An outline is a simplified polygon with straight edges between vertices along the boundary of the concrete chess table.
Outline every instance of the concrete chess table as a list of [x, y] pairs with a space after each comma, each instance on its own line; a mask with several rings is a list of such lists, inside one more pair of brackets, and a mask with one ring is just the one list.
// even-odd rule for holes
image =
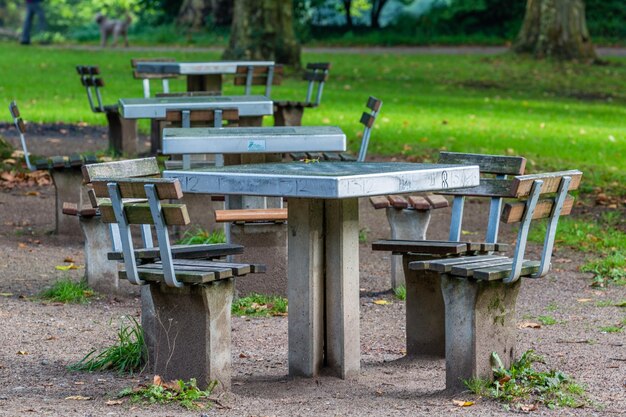
[[137, 64], [136, 70], [140, 72], [162, 74], [178, 74], [187, 76], [187, 91], [213, 91], [221, 93], [222, 89], [222, 74], [235, 74], [238, 67], [274, 66], [274, 61], [216, 61], [214, 62], [142, 62]]
[[240, 165], [197, 170], [165, 171], [164, 177], [179, 178], [185, 193], [274, 196], [289, 197], [288, 225], [289, 373], [293, 376], [316, 376], [325, 365], [342, 378], [354, 376], [360, 371], [358, 197], [438, 190], [479, 185], [479, 166], [403, 163], [293, 162], [288, 163]]

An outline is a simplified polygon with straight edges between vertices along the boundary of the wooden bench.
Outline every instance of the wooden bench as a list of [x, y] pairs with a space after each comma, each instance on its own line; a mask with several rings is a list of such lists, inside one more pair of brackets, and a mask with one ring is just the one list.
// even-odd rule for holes
[[133, 70], [133, 77], [136, 79], [141, 79], [145, 98], [151, 97], [151, 89], [150, 80], [161, 80], [162, 90], [164, 94], [170, 93], [169, 80], [178, 78], [178, 74], [172, 73], [139, 72], [137, 69], [137, 64], [145, 62], [175, 62], [175, 60], [170, 58], [138, 58], [134, 59], [131, 59], [131, 66]]
[[[408, 356], [423, 355], [445, 356], [445, 310], [438, 277], [408, 269], [407, 264], [413, 261], [432, 258], [457, 257], [463, 255], [472, 255], [507, 250], [506, 245], [499, 244], [497, 240], [499, 221], [503, 198], [498, 187], [506, 186], [506, 175], [519, 175], [524, 173], [526, 160], [522, 157], [440, 152], [439, 163], [446, 164], [478, 165], [481, 173], [480, 186], [453, 190], [444, 194], [453, 196], [451, 221], [448, 241], [425, 240], [425, 237], [406, 239], [401, 237], [374, 241], [371, 249], [392, 252], [392, 258], [402, 257], [402, 266], [396, 266], [396, 284], [404, 283], [406, 290], [406, 348]], [[461, 242], [463, 213], [467, 197], [480, 197], [489, 199], [488, 225], [484, 242]], [[404, 276], [398, 273], [403, 270]]]
[[[142, 296], [142, 313], [153, 315], [154, 331], [147, 340], [150, 357], [149, 362], [150, 372], [169, 380], [196, 378], [199, 388], [204, 389], [215, 381], [219, 382], [219, 387], [226, 390], [230, 389], [231, 365], [231, 325], [230, 314], [234, 288], [234, 278], [253, 272], [263, 272], [264, 266], [208, 260], [175, 259], [172, 254], [168, 226], [189, 224], [190, 220], [184, 204], [165, 203], [161, 200], [181, 199], [183, 195], [180, 184], [177, 179], [147, 178], [120, 179], [116, 178], [95, 178], [92, 182], [97, 199], [109, 197], [110, 201], [100, 203], [100, 209], [103, 222], [118, 224], [123, 251], [124, 269], [119, 275], [134, 284], [143, 285], [149, 292], [150, 298]], [[131, 225], [141, 225], [154, 224], [159, 245], [159, 260], [138, 265], [130, 229]], [[143, 303], [151, 303], [148, 309]]]
[[81, 79], [81, 83], [85, 88], [91, 110], [95, 113], [105, 113], [108, 123], [109, 149], [119, 155], [135, 155], [138, 151], [138, 144], [137, 125], [136, 120], [124, 119], [121, 115], [117, 104], [107, 105], [103, 104], [102, 94], [101, 90], [105, 85], [103, 78], [100, 77], [100, 71], [98, 66], [77, 66], [76, 70]]
[[271, 95], [271, 89], [273, 85], [280, 85], [282, 82], [284, 70], [283, 65], [271, 65], [249, 66], [241, 65], [236, 67], [236, 71], [234, 77], [234, 86], [245, 86], [244, 95], [252, 95], [252, 86], [265, 85], [265, 90], [264, 95], [269, 98]]
[[286, 208], [272, 208], [268, 209], [240, 209], [218, 210], [215, 211], [215, 218], [216, 222], [230, 222], [238, 224], [253, 223], [266, 223], [270, 222], [277, 223], [283, 223], [287, 221], [288, 213]]
[[15, 125], [18, 130], [26, 164], [30, 171], [41, 170], [47, 170], [51, 175], [55, 189], [55, 233], [74, 236], [81, 236], [81, 231], [77, 220], [63, 215], [63, 204], [70, 202], [79, 206], [86, 205], [87, 201], [86, 191], [83, 187], [81, 169], [83, 165], [97, 162], [97, 157], [89, 155], [72, 154], [68, 156], [56, 156], [36, 158], [33, 163], [26, 141], [26, 124], [22, 118], [17, 103], [14, 101], [8, 106]]
[[[303, 114], [305, 108], [313, 108], [319, 106], [322, 96], [324, 84], [328, 79], [329, 73], [331, 67], [331, 63], [308, 63], [304, 72], [303, 79], [308, 82], [307, 93], [304, 101], [288, 101], [282, 100], [278, 101], [274, 101], [274, 126], [301, 126]], [[317, 83], [316, 95], [313, 100], [313, 91]]]
[[[111, 293], [118, 292], [122, 290], [118, 277], [116, 263], [111, 261], [123, 261], [123, 254], [117, 225], [113, 223], [108, 225], [102, 222], [100, 216], [100, 204], [109, 200], [97, 198], [92, 183], [93, 178], [105, 176], [109, 178], [148, 178], [160, 176], [160, 171], [155, 157], [135, 160], [129, 160], [89, 165], [84, 168], [84, 181], [92, 188], [89, 193], [91, 208], [80, 208], [75, 205], [66, 205], [64, 213], [78, 215], [85, 239], [86, 276], [88, 284], [102, 292]], [[213, 259], [243, 253], [242, 245], [222, 244], [211, 244], [209, 245], [171, 245], [171, 252], [175, 258], [196, 259]], [[149, 225], [141, 227], [143, 247], [135, 249], [135, 259], [142, 263], [155, 262], [160, 256], [159, 248], [154, 246]], [[96, 186], [102, 192], [106, 192], [101, 184]], [[91, 216], [93, 210], [97, 215]]]
[[[437, 258], [413, 261], [406, 264], [409, 269], [436, 276], [439, 280], [445, 306], [445, 333], [446, 387], [451, 390], [464, 389], [464, 381], [472, 378], [491, 379], [493, 375], [490, 359], [492, 352], [496, 352], [507, 368], [515, 358], [515, 308], [522, 277], [537, 278], [544, 276], [549, 272], [552, 253], [559, 216], [570, 214], [574, 199], [567, 192], [578, 189], [582, 174], [578, 170], [531, 175], [517, 176], [512, 180], [495, 179], [489, 187], [483, 184], [473, 189], [476, 194], [484, 196], [489, 188], [491, 195], [515, 200], [506, 202], [501, 214], [501, 221], [508, 224], [520, 223], [512, 257], [491, 254]], [[537, 261], [525, 259], [528, 233], [532, 220], [548, 218], [541, 259]]]

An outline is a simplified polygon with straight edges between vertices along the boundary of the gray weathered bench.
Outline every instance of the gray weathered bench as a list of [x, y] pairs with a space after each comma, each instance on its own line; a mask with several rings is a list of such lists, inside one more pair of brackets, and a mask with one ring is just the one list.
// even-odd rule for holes
[[17, 104], [13, 100], [9, 107], [14, 123], [19, 133], [24, 156], [29, 171], [42, 170], [47, 170], [51, 175], [55, 189], [55, 233], [60, 234], [78, 236], [82, 235], [77, 221], [63, 215], [62, 211], [64, 203], [73, 203], [81, 206], [87, 203], [86, 191], [82, 185], [81, 167], [85, 164], [89, 164], [97, 162], [96, 156], [81, 155], [75, 153], [68, 156], [61, 156], [43, 157], [32, 162], [26, 140], [26, 124], [21, 116]]
[[[184, 204], [162, 203], [162, 200], [180, 199], [183, 195], [178, 180], [157, 178], [119, 179], [95, 178], [93, 182], [96, 198], [110, 197], [110, 202], [101, 202], [100, 207], [103, 223], [118, 223], [123, 251], [124, 269], [119, 275], [137, 285], [144, 285], [149, 290], [153, 320], [155, 324], [153, 337], [147, 338], [150, 372], [159, 375], [168, 380], [195, 378], [200, 388], [205, 388], [214, 381], [218, 381], [221, 388], [226, 390], [230, 389], [231, 363], [231, 330], [230, 315], [234, 286], [234, 278], [253, 272], [263, 272], [263, 266], [207, 260], [174, 259], [167, 227], [174, 225], [185, 225], [189, 223], [189, 217]], [[141, 264], [137, 262], [131, 234], [130, 225], [154, 224], [159, 244], [159, 260]], [[145, 315], [147, 309], [142, 307]]]
[[[448, 241], [438, 241], [419, 239], [390, 239], [374, 241], [372, 245], [373, 250], [391, 251], [393, 256], [401, 256], [404, 273], [404, 283], [406, 287], [406, 331], [407, 355], [430, 355], [443, 356], [445, 352], [445, 326], [444, 303], [438, 277], [418, 271], [409, 270], [406, 265], [413, 261], [432, 258], [456, 257], [464, 255], [471, 255], [506, 250], [506, 245], [499, 244], [497, 240], [502, 202], [501, 189], [495, 188], [502, 185], [506, 186], [506, 175], [523, 175], [526, 160], [521, 157], [441, 152], [439, 162], [449, 164], [478, 165], [482, 176], [480, 186], [469, 189], [461, 188], [445, 193], [453, 196], [452, 213]], [[490, 199], [489, 220], [484, 242], [461, 242], [463, 213], [467, 197], [481, 197]]]
[[[490, 185], [482, 184], [473, 190], [478, 195], [492, 195], [516, 200], [507, 202], [502, 210], [501, 221], [508, 224], [520, 223], [512, 257], [489, 254], [436, 258], [414, 261], [407, 264], [408, 269], [435, 276], [439, 282], [445, 305], [445, 333], [446, 387], [452, 390], [464, 388], [463, 381], [473, 378], [492, 378], [491, 353], [496, 352], [507, 368], [515, 358], [515, 308], [522, 277], [537, 278], [544, 276], [549, 272], [551, 258], [559, 216], [570, 214], [574, 199], [567, 192], [578, 189], [582, 174], [579, 170], [540, 174], [517, 176], [512, 180], [494, 180]], [[548, 218], [541, 259], [537, 261], [525, 260], [528, 234], [532, 220]], [[473, 195], [471, 188], [466, 195]]]
[[[328, 79], [329, 72], [331, 67], [331, 63], [307, 63], [303, 78], [308, 83], [306, 96], [304, 101], [288, 101], [284, 100], [274, 101], [274, 126], [301, 126], [303, 114], [305, 108], [313, 108], [319, 106], [322, 96], [324, 84]], [[313, 91], [317, 83], [315, 98], [313, 100]]]
[[234, 75], [234, 86], [244, 86], [244, 95], [251, 95], [253, 86], [261, 85], [265, 86], [264, 95], [269, 98], [271, 95], [271, 89], [273, 85], [280, 85], [282, 82], [284, 69], [282, 65], [238, 65]]
[[100, 71], [98, 66], [77, 66], [76, 69], [80, 77], [82, 85], [85, 87], [90, 107], [94, 113], [105, 113], [108, 124], [109, 148], [118, 155], [126, 155], [131, 156], [137, 154], [138, 150], [138, 140], [136, 120], [125, 119], [121, 115], [117, 104], [105, 105], [103, 103], [101, 90], [104, 86], [104, 80], [100, 76]]

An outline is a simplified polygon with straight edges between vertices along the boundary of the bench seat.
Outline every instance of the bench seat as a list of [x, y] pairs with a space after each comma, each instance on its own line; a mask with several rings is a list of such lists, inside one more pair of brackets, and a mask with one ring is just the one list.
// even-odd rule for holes
[[282, 223], [287, 221], [288, 215], [288, 208], [274, 208], [272, 209], [239, 209], [215, 210], [215, 218], [216, 222], [250, 223], [251, 222], [271, 222]]
[[[196, 245], [171, 245], [172, 256], [176, 259], [218, 258], [225, 256], [242, 254], [244, 250], [243, 246], [235, 244], [200, 244]], [[160, 254], [158, 246], [153, 248], [145, 248], [135, 249], [135, 258], [143, 262], [160, 258]], [[123, 252], [119, 251], [112, 251], [107, 254], [108, 260], [123, 261]]]
[[372, 250], [385, 251], [390, 251], [394, 254], [401, 254], [414, 253], [434, 255], [457, 255], [476, 252], [504, 252], [508, 250], [509, 244], [478, 242], [460, 242], [429, 240], [421, 241], [393, 239], [383, 239], [372, 242]]

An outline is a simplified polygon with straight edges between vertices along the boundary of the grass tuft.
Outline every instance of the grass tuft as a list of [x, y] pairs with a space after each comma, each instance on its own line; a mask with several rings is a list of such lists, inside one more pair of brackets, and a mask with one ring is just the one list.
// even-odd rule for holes
[[69, 371], [85, 371], [89, 372], [111, 370], [115, 370], [120, 373], [129, 373], [140, 372], [147, 360], [147, 352], [145, 346], [143, 329], [136, 319], [132, 317], [127, 316], [120, 322], [117, 337], [118, 339], [116, 344], [103, 350], [98, 354], [95, 349], [86, 355], [78, 362], [68, 366]]
[[184, 233], [182, 238], [176, 243], [183, 245], [210, 244], [225, 243], [226, 239], [224, 234], [222, 231], [218, 231], [210, 232], [201, 228], [197, 228], [188, 230]]
[[151, 404], [163, 404], [176, 403], [185, 408], [191, 410], [204, 409], [210, 407], [209, 397], [218, 382], [214, 382], [205, 390], [200, 390], [197, 386], [196, 380], [192, 378], [187, 382], [179, 380], [168, 382], [163, 382], [159, 376], [155, 376], [153, 384], [147, 385], [141, 385], [135, 388], [127, 388], [119, 393], [117, 397], [130, 397], [132, 402], [145, 402]]
[[55, 282], [52, 287], [40, 293], [39, 297], [55, 302], [77, 304], [86, 303], [90, 297], [93, 297], [94, 293], [87, 285], [86, 280], [82, 280], [78, 282], [74, 281], [69, 278], [65, 278]]
[[403, 285], [394, 288], [394, 294], [396, 298], [403, 301], [406, 300], [406, 287]]
[[558, 321], [553, 317], [548, 315], [544, 315], [542, 316], [538, 316], [537, 318], [543, 326], [544, 325], [553, 325], [558, 323]]
[[288, 307], [287, 299], [279, 296], [267, 295], [254, 293], [244, 297], [239, 298], [233, 302], [232, 309], [232, 315], [237, 316], [261, 317], [278, 316], [283, 316], [287, 315]]
[[533, 363], [544, 363], [543, 357], [536, 354], [532, 349], [524, 353], [520, 359], [513, 363], [509, 369], [505, 369], [500, 359], [496, 353], [492, 353], [492, 358], [494, 381], [475, 379], [467, 380], [465, 384], [469, 390], [478, 395], [496, 399], [511, 405], [514, 409], [521, 408], [523, 403], [542, 404], [551, 409], [559, 407], [570, 407], [577, 408], [588, 404], [584, 388], [563, 372], [557, 370], [541, 371], [533, 369]]

